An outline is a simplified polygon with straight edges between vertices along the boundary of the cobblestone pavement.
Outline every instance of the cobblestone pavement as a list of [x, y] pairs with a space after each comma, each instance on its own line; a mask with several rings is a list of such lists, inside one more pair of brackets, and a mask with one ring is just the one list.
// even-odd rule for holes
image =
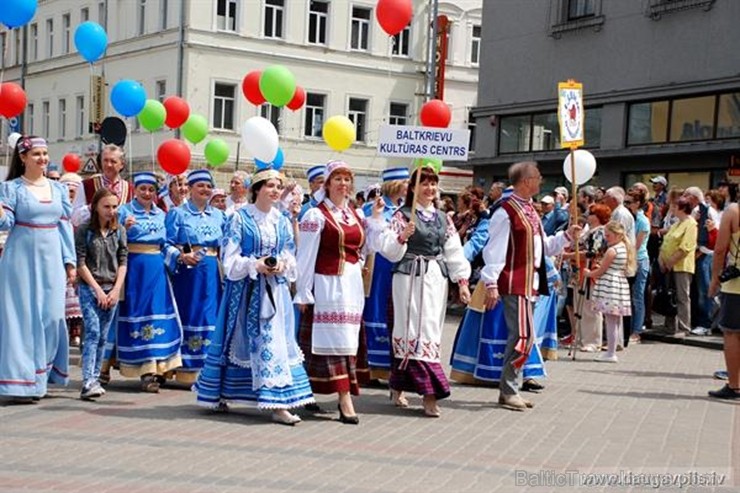
[[[341, 425], [335, 413], [322, 417], [308, 417], [294, 428], [272, 424], [266, 414], [236, 406], [230, 414], [216, 416], [196, 406], [193, 394], [184, 389], [165, 388], [157, 395], [139, 393], [137, 381], [114, 379], [106, 396], [93, 403], [78, 400], [79, 369], [75, 367], [73, 383], [66, 389], [56, 389], [37, 405], [1, 405], [0, 415], [0, 491], [137, 493], [256, 492], [417, 492], [620, 491], [656, 491], [652, 486], [634, 487], [639, 480], [663, 481], [661, 489], [679, 491], [680, 482], [724, 479], [724, 487], [694, 487], [684, 484], [680, 491], [740, 491], [740, 404], [708, 400], [705, 392], [722, 384], [710, 378], [713, 371], [723, 367], [721, 351], [648, 342], [621, 352], [619, 364], [594, 363], [582, 357], [572, 363], [561, 350], [561, 361], [549, 362], [545, 392], [529, 395], [537, 407], [522, 414], [498, 408], [496, 389], [453, 385], [452, 397], [441, 404], [443, 415], [439, 420], [422, 416], [420, 399], [412, 399], [412, 408], [402, 411], [391, 406], [386, 391], [368, 388], [355, 402], [362, 419], [359, 426]], [[459, 319], [451, 316], [446, 324], [445, 347], [450, 348]], [[333, 400], [321, 397], [327, 410], [336, 408]], [[602, 486], [609, 480], [633, 486]], [[671, 478], [638, 475], [672, 473]]]

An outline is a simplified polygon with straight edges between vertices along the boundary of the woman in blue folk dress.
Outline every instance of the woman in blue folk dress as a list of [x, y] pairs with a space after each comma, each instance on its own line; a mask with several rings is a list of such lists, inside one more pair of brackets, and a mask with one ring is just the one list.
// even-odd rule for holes
[[223, 212], [208, 205], [213, 187], [213, 180], [208, 170], [193, 170], [188, 175], [188, 182], [191, 191], [189, 201], [169, 211], [165, 220], [168, 246], [175, 247], [166, 249], [165, 263], [173, 274], [172, 283], [183, 330], [183, 339], [181, 349], [182, 366], [177, 372], [176, 377], [178, 381], [191, 384], [195, 382], [198, 371], [202, 368], [216, 323], [222, 290], [222, 285], [218, 262], [218, 252], [223, 233], [225, 216]]
[[168, 250], [174, 255], [179, 254], [173, 246], [165, 244], [165, 213], [153, 203], [157, 196], [157, 178], [152, 172], [141, 172], [134, 175], [135, 197], [133, 201], [120, 207], [118, 211], [119, 223], [127, 227], [128, 251], [128, 268], [124, 299], [120, 302], [117, 330], [113, 331], [106, 350], [106, 360], [103, 365], [104, 371], [116, 361], [122, 376], [141, 379], [142, 390], [148, 392], [158, 392], [168, 373], [182, 366], [180, 351], [182, 340], [182, 328], [175, 304], [173, 292], [165, 267], [164, 258]]
[[45, 395], [48, 383], [66, 384], [68, 380], [68, 341], [65, 317], [65, 290], [67, 278], [73, 282], [76, 277], [76, 257], [72, 227], [69, 221], [71, 206], [66, 187], [44, 177], [44, 172], [49, 160], [47, 145], [44, 139], [36, 137], [22, 137], [16, 144], [7, 181], [0, 184], [0, 230], [10, 232], [0, 261], [0, 396], [14, 397], [18, 402], [30, 402]]
[[230, 221], [223, 247], [223, 261], [226, 284], [223, 300], [220, 308], [217, 327], [208, 350], [208, 355], [195, 387], [199, 404], [225, 411], [228, 401], [241, 401], [261, 409], [272, 410], [272, 421], [294, 426], [301, 419], [288, 410], [314, 402], [309, 380], [302, 364], [303, 355], [296, 341], [294, 331], [295, 323], [289, 285], [296, 277], [296, 261], [294, 255], [294, 242], [290, 220], [273, 205], [279, 200], [282, 189], [282, 176], [274, 169], [264, 169], [254, 175], [252, 185], [253, 202], [235, 211]]

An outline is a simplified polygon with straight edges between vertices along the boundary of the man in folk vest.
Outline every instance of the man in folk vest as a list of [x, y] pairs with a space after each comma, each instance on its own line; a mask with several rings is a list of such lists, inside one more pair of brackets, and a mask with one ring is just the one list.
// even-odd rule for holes
[[491, 217], [489, 228], [489, 241], [483, 251], [485, 265], [481, 272], [481, 280], [486, 285], [486, 309], [490, 310], [499, 302], [504, 303], [504, 314], [508, 332], [500, 388], [499, 404], [508, 409], [522, 411], [534, 406], [519, 395], [521, 371], [535, 340], [535, 331], [533, 325], [533, 303], [538, 294], [548, 295], [547, 280], [543, 255], [550, 256], [556, 255], [570, 243], [572, 235], [576, 235], [581, 228], [572, 225], [567, 232], [560, 232], [549, 238], [545, 233], [540, 219], [532, 203], [532, 197], [539, 193], [542, 177], [535, 162], [520, 162], [509, 167], [509, 178], [513, 188], [512, 196], [503, 202]]
[[113, 144], [109, 144], [102, 148], [101, 159], [102, 175], [95, 175], [82, 181], [81, 192], [77, 194], [73, 205], [72, 224], [76, 227], [88, 220], [90, 216], [89, 206], [96, 191], [102, 188], [106, 188], [115, 194], [119, 200], [119, 206], [131, 201], [133, 197], [133, 188], [130, 183], [122, 178], [120, 174], [125, 165], [125, 157], [123, 149]]

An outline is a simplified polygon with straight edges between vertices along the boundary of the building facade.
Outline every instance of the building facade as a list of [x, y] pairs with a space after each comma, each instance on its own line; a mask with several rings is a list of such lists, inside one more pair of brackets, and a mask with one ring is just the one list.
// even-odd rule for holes
[[[409, 165], [410, 161], [376, 157], [378, 126], [384, 123], [417, 124], [417, 114], [426, 97], [429, 12], [432, 2], [415, 0], [413, 22], [399, 35], [389, 38], [375, 19], [375, 0], [137, 0], [115, 1], [41, 0], [35, 18], [24, 29], [0, 34], [6, 49], [5, 80], [21, 80], [29, 97], [22, 128], [25, 132], [48, 136], [54, 161], [70, 151], [92, 156], [98, 141], [88, 128], [91, 71], [105, 76], [108, 92], [118, 79], [136, 79], [144, 85], [149, 98], [162, 100], [170, 95], [180, 95], [189, 103], [191, 111], [209, 119], [209, 138], [224, 138], [232, 149], [229, 161], [221, 167], [223, 184], [235, 167], [242, 123], [256, 114], [269, 118], [277, 127], [288, 173], [300, 178], [309, 166], [339, 158], [348, 161], [357, 172], [357, 189], [377, 180], [380, 170], [391, 165]], [[452, 127], [465, 128], [475, 125], [468, 115], [476, 104], [482, 9], [480, 0], [439, 1], [438, 11], [452, 20], [444, 99], [452, 107]], [[267, 105], [255, 107], [242, 96], [241, 81], [248, 72], [275, 64], [288, 66], [308, 95], [305, 106], [296, 112]], [[105, 26], [110, 42], [105, 57], [91, 69], [76, 52], [73, 41], [75, 26], [88, 19]], [[152, 134], [140, 128], [135, 119], [128, 119], [131, 152], [134, 169], [151, 167], [157, 144], [177, 134], [166, 129]], [[324, 119], [337, 114], [351, 117], [357, 128], [357, 143], [343, 153], [332, 152], [320, 137]], [[204, 142], [192, 147], [194, 167], [204, 166]], [[250, 170], [253, 163], [241, 148], [238, 167]], [[105, 114], [115, 114], [109, 103]]]
[[534, 159], [540, 163], [546, 181], [543, 191], [564, 183], [562, 164], [567, 152], [560, 149], [557, 115], [557, 82], [573, 79], [583, 83], [586, 133], [585, 146], [597, 157], [597, 174], [593, 183], [608, 186], [619, 184], [627, 186], [659, 174], [667, 176], [669, 185], [711, 187], [732, 171], [734, 162], [740, 168], [740, 34], [735, 25], [740, 17], [740, 3], [733, 0], [576, 0], [522, 1], [491, 0], [484, 3], [479, 103], [473, 114], [477, 122], [477, 139], [474, 166], [476, 183], [484, 184], [506, 176], [507, 167], [514, 162]]

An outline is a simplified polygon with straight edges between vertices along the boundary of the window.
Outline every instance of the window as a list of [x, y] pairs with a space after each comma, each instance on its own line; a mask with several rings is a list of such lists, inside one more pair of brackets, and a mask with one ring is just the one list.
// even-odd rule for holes
[[556, 150], [560, 148], [559, 133], [559, 124], [556, 112], [533, 115], [531, 143], [530, 149], [533, 151], [541, 151]]
[[30, 24], [30, 38], [29, 42], [30, 56], [30, 61], [36, 61], [38, 58], [38, 27], [37, 23]]
[[264, 34], [265, 37], [272, 38], [283, 38], [284, 0], [265, 0]]
[[500, 128], [499, 145], [500, 153], [505, 153], [528, 152], [530, 143], [531, 125], [531, 120], [530, 115], [516, 116], [502, 117], [500, 120]]
[[160, 7], [160, 30], [166, 30], [168, 26], [168, 20], [169, 0], [161, 0]]
[[281, 108], [273, 106], [269, 103], [265, 103], [260, 106], [260, 115], [264, 118], [268, 119], [279, 133], [280, 131], [281, 112]]
[[6, 52], [6, 47], [7, 37], [6, 32], [0, 32], [0, 53], [3, 57]]
[[217, 0], [217, 29], [224, 31], [236, 31], [237, 5], [237, 0]]
[[351, 33], [351, 49], [356, 50], [367, 51], [369, 47], [369, 36], [371, 13], [371, 9], [360, 7], [353, 7], [352, 10]]
[[728, 138], [740, 136], [740, 92], [734, 93], [720, 95], [719, 100], [717, 124], [717, 138]]
[[26, 127], [28, 135], [35, 135], [34, 124], [34, 104], [30, 103], [26, 107], [27, 113], [27, 123]]
[[468, 107], [467, 127], [470, 132], [469, 147], [469, 152], [474, 152], [475, 150], [476, 125], [476, 121], [472, 113]]
[[408, 105], [403, 103], [397, 103], [391, 102], [390, 106], [389, 125], [406, 125], [408, 117]]
[[54, 26], [53, 19], [47, 19], [46, 23], [47, 37], [47, 57], [49, 58], [53, 57], [54, 49], [53, 51], [54, 39]]
[[[500, 119], [499, 130], [499, 153], [517, 153], [558, 151], [560, 147], [560, 137], [558, 117], [555, 112], [521, 115], [505, 116]], [[600, 148], [601, 118], [601, 106], [593, 108], [586, 108], [584, 118], [584, 141], [584, 148]]]
[[234, 130], [235, 90], [236, 86], [231, 84], [216, 83], [214, 87], [214, 101], [213, 126], [215, 129], [230, 130]]
[[138, 0], [138, 25], [137, 34], [141, 35], [145, 34], [146, 30], [146, 0]]
[[568, 0], [568, 9], [567, 20], [574, 20], [586, 17], [591, 17], [595, 16], [595, 9], [594, 0]]
[[42, 136], [48, 139], [49, 138], [50, 124], [50, 104], [47, 100], [42, 103]]
[[584, 116], [584, 137], [585, 139], [584, 148], [600, 148], [601, 122], [601, 107], [595, 107], [593, 108], [586, 108]]
[[75, 138], [81, 138], [85, 133], [85, 119], [86, 115], [85, 108], [85, 101], [84, 96], [77, 96], [76, 101], [76, 109]]
[[58, 139], [63, 140], [66, 136], [66, 99], [60, 99], [58, 102]]
[[471, 54], [470, 63], [477, 66], [480, 62], [480, 55], [481, 33], [481, 25], [475, 25], [472, 29]]
[[409, 56], [410, 27], [408, 25], [404, 30], [394, 36], [393, 35], [393, 39], [392, 54], [396, 56]]
[[160, 102], [164, 102], [166, 98], [166, 80], [159, 80], [155, 82], [155, 95], [156, 99]]
[[17, 65], [21, 65], [23, 61], [22, 56], [22, 50], [21, 37], [22, 29], [14, 29], [14, 40], [15, 62]]
[[105, 2], [99, 2], [98, 5], [98, 21], [101, 26], [105, 29], [107, 29], [107, 11]]
[[62, 17], [62, 30], [63, 28], [62, 37], [63, 35], [62, 44], [62, 54], [67, 54], [70, 52], [71, 38], [71, 23], [70, 14], [64, 14]]
[[307, 137], [315, 137], [320, 138], [322, 135], [322, 129], [323, 125], [325, 108], [324, 108], [326, 96], [325, 95], [312, 93], [307, 93], [305, 111], [305, 124], [304, 135]]
[[361, 142], [366, 142], [366, 132], [367, 116], [368, 100], [357, 98], [349, 98], [349, 106], [348, 117], [354, 124], [356, 131], [356, 139]]
[[714, 115], [716, 95], [681, 99], [677, 99], [672, 102], [671, 112], [670, 141], [674, 142], [679, 141], [708, 140], [713, 139], [714, 135]]
[[653, 102], [633, 104], [629, 106], [628, 145], [634, 145], [667, 142], [669, 105], [668, 101]]
[[89, 7], [85, 7], [80, 10], [80, 22], [84, 22], [89, 21]]
[[325, 45], [327, 42], [327, 26], [329, 7], [329, 2], [327, 1], [311, 0], [309, 12], [309, 37], [308, 42], [312, 44], [320, 44]]

